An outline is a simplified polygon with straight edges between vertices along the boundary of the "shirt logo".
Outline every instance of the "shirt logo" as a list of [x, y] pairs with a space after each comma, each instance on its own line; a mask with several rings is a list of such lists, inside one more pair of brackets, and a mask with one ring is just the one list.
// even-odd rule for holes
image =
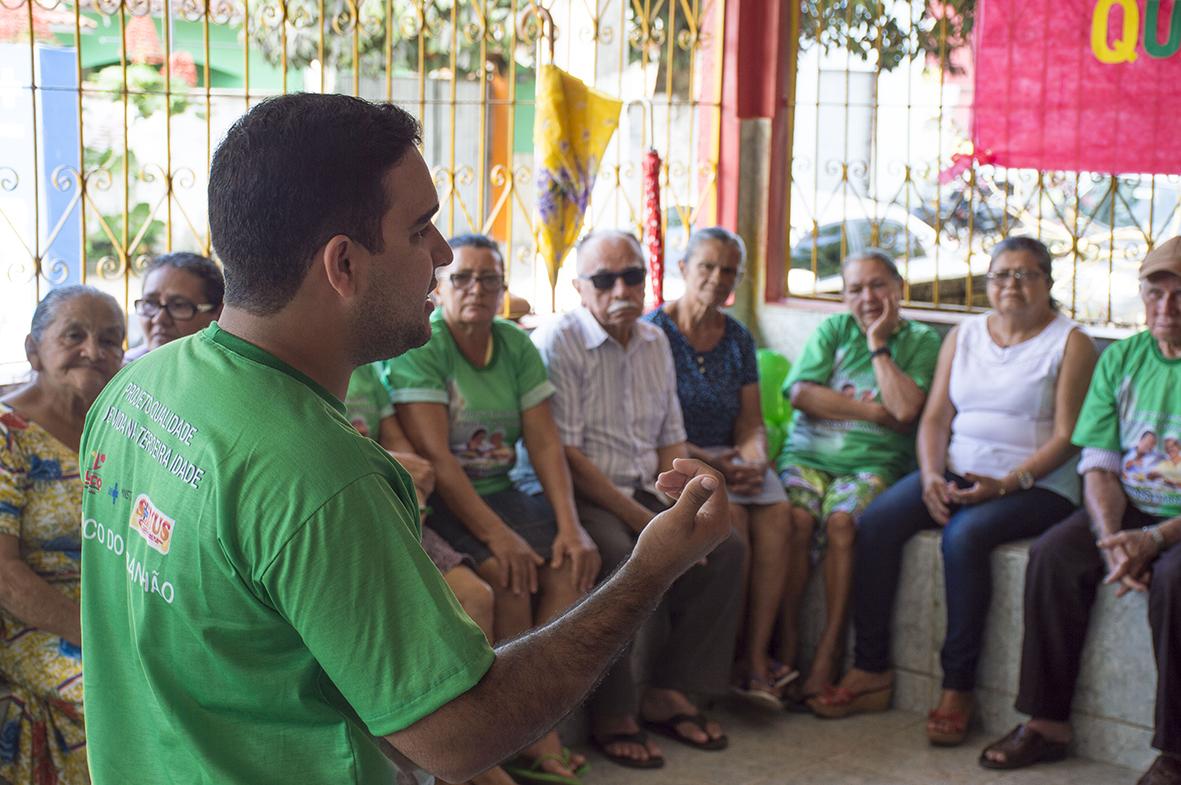
[[162, 554], [167, 554], [170, 547], [171, 537], [175, 524], [175, 520], [165, 515], [160, 509], [155, 506], [146, 494], [140, 494], [134, 502], [129, 522], [129, 526], [136, 531], [147, 541], [148, 545]]
[[88, 492], [93, 494], [99, 492], [102, 487], [102, 480], [100, 476], [100, 470], [107, 457], [104, 453], [91, 452], [92, 463], [85, 472], [83, 485]]

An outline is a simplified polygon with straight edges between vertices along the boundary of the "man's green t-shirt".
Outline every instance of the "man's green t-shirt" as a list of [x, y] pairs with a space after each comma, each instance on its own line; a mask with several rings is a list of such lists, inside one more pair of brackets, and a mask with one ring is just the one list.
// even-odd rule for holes
[[1181, 393], [1181, 359], [1168, 359], [1163, 356], [1156, 341], [1147, 330], [1113, 344], [1101, 353], [1072, 438], [1073, 444], [1121, 453], [1120, 476], [1122, 486], [1131, 503], [1143, 512], [1153, 516], [1170, 517], [1181, 515]]
[[[808, 466], [836, 475], [870, 472], [891, 483], [914, 466], [914, 435], [899, 433], [867, 421], [818, 419], [796, 409], [793, 417], [791, 433], [776, 462], [780, 471], [790, 465]], [[796, 382], [809, 382], [825, 386], [852, 398], [880, 403], [881, 399], [866, 337], [853, 316], [846, 313], [828, 317], [814, 331], [782, 387], [786, 396]], [[929, 388], [938, 356], [941, 339], [931, 327], [904, 319], [888, 342], [893, 361], [925, 391]]]
[[198, 783], [213, 785], [316, 784], [389, 785], [394, 771], [372, 739], [403, 729], [476, 685], [493, 662], [493, 653], [420, 547], [415, 495], [409, 476], [375, 442], [360, 435], [345, 418], [342, 404], [310, 378], [214, 324], [198, 335], [170, 343], [124, 369], [105, 389], [88, 413], [81, 449], [102, 484], [83, 496], [82, 620], [88, 753], [94, 785]]
[[395, 404], [424, 402], [444, 404], [447, 408], [449, 420], [449, 446], [480, 496], [511, 488], [509, 475], [516, 458], [516, 443], [521, 435], [521, 414], [548, 399], [555, 392], [540, 354], [527, 335], [512, 322], [497, 318], [492, 323], [492, 357], [485, 367], [479, 368], [467, 360], [457, 346], [443, 317], [442, 309], [437, 309], [431, 316], [432, 335], [428, 343], [389, 361], [385, 379]]
[[359, 367], [355, 370], [350, 379], [344, 402], [346, 411], [346, 416], [359, 431], [375, 440], [379, 440], [381, 420], [394, 415], [394, 408], [390, 400], [389, 393], [381, 381], [381, 366], [377, 362]]

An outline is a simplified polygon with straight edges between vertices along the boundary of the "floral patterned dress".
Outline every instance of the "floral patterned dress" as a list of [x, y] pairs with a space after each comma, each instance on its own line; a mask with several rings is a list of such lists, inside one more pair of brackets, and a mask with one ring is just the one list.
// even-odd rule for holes
[[[59, 637], [28, 626], [0, 611], [0, 676], [8, 693], [0, 700], [0, 776], [16, 785], [84, 785], [89, 782], [86, 758], [82, 695], [81, 650]], [[80, 596], [80, 506], [83, 489], [77, 454], [34, 423], [23, 420], [9, 407], [0, 403], [0, 533], [19, 537], [21, 557], [35, 573], [76, 602]]]

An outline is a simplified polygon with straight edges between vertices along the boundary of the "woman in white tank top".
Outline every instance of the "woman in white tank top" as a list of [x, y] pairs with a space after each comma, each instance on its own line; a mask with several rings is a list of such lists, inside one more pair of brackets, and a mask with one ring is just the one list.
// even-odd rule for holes
[[948, 619], [941, 659], [944, 674], [942, 698], [929, 717], [927, 733], [931, 743], [947, 745], [962, 743], [974, 708], [973, 690], [991, 589], [989, 555], [994, 548], [1006, 542], [1036, 536], [1073, 511], [1079, 501], [1079, 484], [1075, 469], [1077, 451], [1070, 440], [1097, 356], [1095, 348], [1075, 323], [1058, 313], [1051, 297], [1051, 256], [1043, 244], [1030, 238], [1008, 238], [993, 250], [987, 290], [992, 312], [966, 319], [944, 342], [916, 440], [920, 469], [892, 486], [869, 506], [858, 523], [854, 579], [855, 665], [839, 686], [850, 709], [883, 705], [882, 694], [892, 689], [889, 628], [904, 544], [922, 529], [941, 527]]

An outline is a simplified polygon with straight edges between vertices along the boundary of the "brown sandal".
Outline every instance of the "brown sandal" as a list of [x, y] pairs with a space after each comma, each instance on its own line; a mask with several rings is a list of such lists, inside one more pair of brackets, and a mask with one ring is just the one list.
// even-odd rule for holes
[[[1037, 731], [1029, 729], [1026, 725], [1020, 724], [1004, 737], [985, 748], [979, 758], [979, 765], [989, 769], [1008, 770], [1022, 768], [1041, 762], [1055, 762], [1066, 758], [1068, 743], [1051, 741]], [[1005, 761], [990, 760], [986, 754], [990, 752], [1004, 753]]]
[[1175, 756], [1164, 754], [1160, 754], [1152, 765], [1138, 781], [1137, 785], [1178, 785], [1181, 781], [1181, 759]]

